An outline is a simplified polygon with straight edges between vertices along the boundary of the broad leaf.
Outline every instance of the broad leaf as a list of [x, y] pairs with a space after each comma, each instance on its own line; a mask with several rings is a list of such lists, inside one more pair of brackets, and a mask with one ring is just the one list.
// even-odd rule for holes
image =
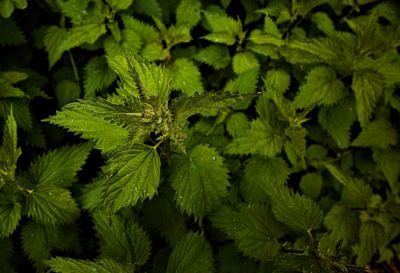
[[116, 73], [109, 68], [106, 61], [105, 57], [93, 57], [88, 63], [85, 67], [84, 87], [85, 93], [85, 97], [94, 97], [98, 91], [99, 91], [110, 86], [112, 82], [116, 79]]
[[249, 52], [245, 51], [247, 52], [240, 52], [235, 54], [232, 60], [233, 69], [236, 74], [240, 74], [247, 71], [251, 69], [258, 69], [259, 65], [258, 61], [256, 57], [253, 53]]
[[9, 204], [1, 204], [0, 207], [0, 237], [6, 237], [13, 233], [18, 225], [19, 222], [21, 217], [21, 204], [17, 202]]
[[178, 90], [189, 96], [193, 96], [196, 93], [201, 94], [203, 91], [203, 84], [201, 80], [201, 75], [199, 70], [197, 66], [193, 62], [188, 59], [184, 58], [176, 59], [171, 68], [172, 78], [172, 85], [175, 90]]
[[223, 164], [223, 158], [218, 154], [216, 150], [204, 145], [198, 145], [186, 155], [178, 155], [174, 157], [172, 165], [172, 173], [171, 178], [173, 187], [176, 191], [176, 200], [177, 204], [181, 209], [189, 214], [193, 214], [197, 218], [202, 218], [210, 212], [221, 203], [223, 197], [227, 194], [228, 180], [228, 171]]
[[50, 268], [52, 272], [61, 273], [86, 273], [90, 272], [103, 273], [122, 273], [131, 272], [132, 268], [125, 266], [114, 261], [110, 259], [100, 259], [96, 261], [83, 260], [61, 257], [55, 257], [45, 262]]
[[359, 233], [360, 239], [360, 243], [355, 247], [355, 251], [357, 255], [356, 263], [362, 266], [368, 264], [375, 253], [377, 252], [378, 248], [382, 246], [385, 241], [385, 231], [383, 226], [379, 223], [375, 221], [371, 220], [367, 220], [361, 224], [361, 227]]
[[380, 120], [373, 121], [366, 125], [356, 139], [352, 143], [353, 146], [360, 147], [376, 147], [384, 149], [397, 144], [398, 136], [397, 131], [394, 129], [389, 121], [385, 119], [378, 119]]
[[205, 48], [199, 50], [197, 54], [193, 56], [194, 59], [200, 62], [202, 62], [213, 67], [215, 69], [221, 69], [226, 67], [230, 64], [231, 60], [231, 57], [229, 51], [227, 47], [223, 45], [217, 45], [213, 44]]
[[197, 0], [181, 0], [177, 8], [176, 15], [176, 20], [177, 24], [185, 25], [191, 28], [193, 27], [200, 21], [201, 17], [200, 11], [201, 7], [201, 2]]

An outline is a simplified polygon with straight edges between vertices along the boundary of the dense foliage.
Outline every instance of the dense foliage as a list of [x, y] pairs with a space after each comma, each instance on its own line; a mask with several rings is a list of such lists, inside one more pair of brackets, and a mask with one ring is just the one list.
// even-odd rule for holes
[[3, 136], [0, 151], [0, 272], [114, 272], [182, 273], [399, 272], [400, 246], [400, 150], [398, 141], [400, 101], [400, 11], [396, 1], [353, 0], [219, 0], [48, 0], [44, 1], [0, 0], [0, 126]]

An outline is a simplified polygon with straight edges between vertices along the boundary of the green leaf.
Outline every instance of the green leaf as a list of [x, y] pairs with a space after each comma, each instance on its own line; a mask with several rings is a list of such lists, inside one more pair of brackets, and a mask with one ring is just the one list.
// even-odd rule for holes
[[216, 70], [225, 68], [226, 67], [230, 64], [231, 60], [230, 54], [228, 49], [226, 46], [222, 45], [216, 45], [214, 44], [199, 50], [199, 52], [195, 55], [193, 57], [196, 61], [202, 62], [213, 67]]
[[2, 146], [0, 146], [0, 187], [5, 183], [7, 179], [14, 179], [17, 161], [21, 154], [21, 149], [17, 145], [17, 124], [13, 112], [12, 107], [11, 110], [6, 121], [5, 127], [3, 133]]
[[290, 75], [285, 71], [280, 69], [272, 69], [267, 71], [264, 84], [267, 92], [272, 92], [275, 94], [284, 94], [289, 88], [291, 81]]
[[356, 102], [356, 112], [360, 123], [362, 127], [365, 127], [369, 121], [376, 104], [383, 91], [384, 82], [381, 75], [375, 72], [366, 70], [358, 70], [354, 72], [353, 79], [351, 87], [354, 91]]
[[300, 183], [300, 187], [303, 193], [308, 197], [315, 200], [318, 198], [321, 192], [323, 182], [322, 177], [319, 173], [308, 173], [302, 176]]
[[128, 29], [132, 30], [139, 35], [141, 39], [147, 43], [153, 42], [156, 41], [160, 41], [160, 35], [158, 31], [152, 26], [142, 22], [131, 16], [127, 14], [121, 14], [121, 17], [124, 25], [126, 29]]
[[106, 0], [106, 1], [111, 7], [113, 9], [117, 11], [119, 10], [123, 10], [128, 9], [131, 4], [132, 4], [133, 0]]
[[257, 89], [258, 75], [258, 69], [254, 68], [240, 74], [235, 78], [229, 81], [224, 88], [224, 90], [231, 92], [236, 92], [242, 95], [249, 94], [253, 94], [255, 93]]
[[211, 33], [204, 36], [203, 38], [209, 41], [216, 43], [220, 43], [228, 45], [234, 45], [236, 41], [235, 35], [233, 33], [225, 32], [220, 32], [218, 33]]
[[321, 238], [320, 243], [320, 247], [329, 253], [335, 250], [338, 243], [341, 243], [347, 246], [351, 244], [357, 240], [360, 223], [359, 219], [353, 211], [346, 207], [342, 205], [336, 204], [330, 210], [327, 214], [324, 221], [324, 226], [329, 230], [328, 234]]
[[259, 65], [258, 61], [256, 57], [253, 53], [246, 51], [244, 52], [240, 52], [235, 54], [232, 60], [233, 69], [236, 74], [240, 74], [249, 70], [254, 69], [258, 69]]
[[6, 19], [0, 18], [0, 44], [1, 46], [14, 45], [20, 45], [25, 43], [26, 41], [24, 33], [22, 32], [13, 19]]
[[360, 242], [355, 248], [355, 252], [357, 255], [356, 264], [362, 266], [368, 264], [373, 256], [377, 251], [379, 247], [383, 245], [385, 241], [385, 236], [386, 238], [384, 227], [379, 223], [375, 221], [371, 220], [366, 220], [368, 221], [362, 222], [361, 227], [359, 232]]
[[214, 268], [212, 252], [211, 246], [209, 244], [203, 236], [197, 233], [190, 232], [174, 247], [170, 257], [169, 258], [166, 273], [210, 273], [214, 272]]
[[280, 153], [283, 145], [283, 138], [276, 132], [272, 126], [265, 122], [259, 119], [252, 121], [250, 125], [251, 127], [246, 136], [242, 136], [233, 140], [226, 148], [226, 152], [230, 154], [257, 154], [272, 157]]
[[116, 211], [124, 207], [135, 205], [139, 200], [143, 200], [147, 198], [152, 198], [157, 191], [158, 186], [160, 182], [160, 159], [156, 150], [152, 147], [140, 144], [129, 147], [125, 147], [112, 153], [108, 162], [106, 172], [110, 177], [104, 184], [103, 196], [107, 206]]
[[223, 33], [238, 34], [240, 30], [240, 26], [239, 22], [228, 16], [225, 13], [212, 11], [204, 11], [204, 16], [212, 31], [212, 32], [219, 33]]
[[53, 124], [61, 126], [69, 130], [69, 131], [82, 134], [82, 137], [86, 139], [94, 140], [96, 144], [95, 147], [105, 152], [108, 152], [113, 150], [128, 138], [128, 130], [122, 127], [110, 122], [99, 116], [94, 116], [92, 111], [89, 112], [87, 108], [81, 106], [84, 105], [78, 102], [69, 104], [63, 107], [62, 111], [57, 112], [57, 114], [45, 120]]
[[21, 204], [17, 202], [13, 202], [15, 203], [7, 204], [1, 204], [0, 207], [0, 238], [2, 237], [6, 237], [13, 233], [17, 227], [19, 222], [21, 218]]
[[80, 98], [81, 89], [79, 85], [76, 81], [66, 80], [60, 80], [62, 81], [58, 82], [55, 88], [56, 98], [57, 96], [58, 105], [61, 107], [76, 100]]
[[200, 10], [201, 12], [201, 2], [197, 0], [181, 0], [177, 8], [176, 15], [176, 21], [177, 25], [185, 25], [191, 28], [193, 27], [200, 21], [201, 17]]
[[2, 0], [0, 3], [0, 15], [5, 18], [6, 18], [10, 17], [14, 10], [14, 2], [13, 4], [12, 0]]
[[63, 147], [59, 149], [51, 151], [42, 156], [37, 158], [32, 164], [30, 168], [30, 173], [29, 175], [32, 182], [43, 185], [52, 185], [60, 187], [67, 187], [76, 181], [76, 173], [81, 169], [87, 158], [92, 147], [90, 144], [80, 144], [78, 145]]
[[314, 14], [313, 13], [312, 19], [313, 23], [317, 26], [317, 28], [329, 37], [334, 36], [335, 32], [336, 32], [334, 24], [330, 17], [325, 13], [323, 12], [318, 12]]
[[234, 211], [227, 207], [222, 207], [211, 216], [212, 223], [218, 228], [223, 230], [227, 233], [228, 237], [234, 240], [238, 246], [238, 249], [246, 255], [259, 260], [264, 261], [272, 259], [278, 254], [281, 245], [277, 240], [285, 234], [285, 228], [273, 218], [269, 208], [265, 206], [251, 205], [246, 206], [241, 206], [239, 211]]
[[75, 259], [63, 257], [55, 257], [46, 262], [52, 272], [61, 273], [86, 273], [90, 272], [103, 273], [121, 273], [132, 272], [133, 269], [127, 266], [124, 266], [110, 259], [100, 259], [94, 262], [86, 260]]
[[151, 253], [151, 245], [148, 236], [139, 225], [131, 221], [124, 223], [120, 216], [114, 215], [108, 216], [104, 213], [100, 211], [96, 211], [93, 215], [95, 226], [100, 242], [100, 248], [103, 257], [111, 257], [121, 262], [133, 261], [137, 265], [145, 265]]
[[245, 133], [249, 128], [249, 122], [248, 118], [246, 114], [242, 112], [236, 112], [231, 115], [227, 118], [226, 125], [226, 129], [231, 136], [235, 138], [244, 135]]
[[193, 96], [196, 93], [201, 94], [203, 91], [203, 84], [201, 80], [201, 74], [197, 66], [193, 62], [188, 59], [184, 58], [176, 59], [172, 66], [171, 70], [172, 76], [172, 85], [175, 90], [178, 90], [189, 96]]
[[399, 196], [400, 190], [400, 186], [398, 180], [400, 173], [400, 168], [398, 168], [400, 161], [400, 155], [398, 151], [392, 150], [374, 150], [373, 155], [374, 160], [378, 164], [378, 168], [381, 170], [389, 184], [391, 189], [394, 196]]
[[49, 64], [51, 68], [61, 57], [64, 52], [81, 45], [85, 43], [93, 44], [100, 36], [106, 33], [106, 29], [104, 24], [94, 23], [89, 24], [75, 27], [69, 30], [59, 28], [55, 26], [52, 26], [48, 28], [44, 41], [46, 49], [49, 54]]
[[22, 247], [25, 253], [30, 260], [34, 262], [37, 267], [43, 260], [47, 260], [50, 256], [50, 250], [47, 243], [47, 235], [44, 227], [37, 223], [33, 222], [29, 222], [29, 223], [23, 226], [21, 240], [22, 238]]
[[367, 124], [363, 129], [356, 139], [352, 142], [352, 146], [361, 147], [376, 147], [384, 149], [392, 145], [397, 145], [398, 136], [397, 131], [393, 128], [391, 122], [385, 119], [378, 119], [380, 120], [373, 121]]
[[33, 190], [29, 192], [26, 203], [27, 207], [27, 215], [39, 223], [48, 224], [63, 224], [71, 222], [79, 215], [80, 211], [69, 191], [53, 185], [46, 185], [38, 184]]
[[344, 93], [345, 87], [343, 82], [336, 78], [336, 74], [333, 69], [325, 66], [320, 66], [311, 70], [308, 74], [306, 78], [306, 82], [302, 84], [296, 97], [294, 101], [295, 105], [300, 108], [305, 108], [314, 105], [331, 105], [337, 102], [341, 98], [346, 94]]
[[18, 126], [19, 127], [25, 130], [29, 130], [32, 129], [32, 119], [29, 107], [29, 105], [28, 101], [14, 98], [5, 98], [0, 100], [0, 116], [4, 117], [8, 116], [12, 107], [13, 114]]
[[123, 88], [131, 95], [136, 98], [139, 97], [137, 86], [134, 75], [133, 74], [131, 70], [131, 63], [130, 65], [129, 59], [121, 55], [115, 55], [111, 56], [107, 56], [107, 62], [109, 66], [119, 77], [122, 83]]
[[330, 106], [322, 107], [319, 112], [318, 119], [320, 124], [332, 137], [340, 148], [345, 148], [349, 146], [350, 136], [350, 130], [352, 125], [355, 120], [356, 116], [350, 100], [341, 100], [336, 105]]
[[148, 16], [157, 18], [161, 19], [162, 15], [162, 11], [160, 6], [157, 0], [135, 0], [134, 2], [134, 6], [137, 12], [144, 14]]
[[309, 232], [310, 230], [317, 229], [321, 224], [323, 220], [323, 213], [317, 204], [313, 201], [304, 196], [293, 193], [289, 188], [282, 186], [271, 186], [268, 194], [270, 195], [272, 206], [272, 211], [278, 221], [283, 223], [295, 231], [303, 233]]
[[274, 184], [280, 185], [285, 183], [289, 177], [290, 171], [286, 162], [280, 157], [267, 158], [258, 156], [254, 156], [249, 159], [245, 167], [243, 179], [240, 182], [240, 191], [247, 202], [251, 202], [260, 203], [265, 202], [269, 199], [268, 194], [269, 187]]
[[264, 24], [263, 31], [267, 34], [271, 35], [278, 38], [281, 38], [282, 34], [279, 29], [275, 22], [267, 15], [266, 15], [264, 19]]
[[202, 218], [210, 212], [221, 203], [222, 199], [227, 193], [227, 188], [229, 184], [228, 179], [228, 171], [223, 164], [223, 158], [219, 155], [215, 149], [204, 145], [198, 145], [190, 151], [188, 155], [178, 155], [174, 157], [172, 165], [172, 171], [171, 178], [173, 187], [176, 191], [176, 197], [177, 205], [184, 211], [190, 215], [193, 215], [197, 218]]
[[97, 91], [99, 91], [110, 86], [113, 81], [115, 80], [117, 75], [114, 71], [110, 70], [104, 57], [92, 57], [85, 67], [84, 87], [85, 93], [85, 97], [94, 97]]

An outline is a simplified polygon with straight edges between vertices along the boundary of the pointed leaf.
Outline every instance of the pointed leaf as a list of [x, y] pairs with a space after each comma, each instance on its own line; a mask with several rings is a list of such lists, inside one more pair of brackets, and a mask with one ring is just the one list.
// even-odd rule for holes
[[398, 136], [397, 131], [393, 128], [391, 122], [385, 119], [378, 119], [380, 120], [373, 121], [366, 125], [356, 139], [352, 143], [353, 146], [360, 147], [378, 147], [383, 149], [387, 148], [392, 145], [397, 145]]
[[188, 59], [184, 58], [176, 59], [172, 67], [172, 85], [175, 90], [179, 90], [188, 96], [192, 96], [196, 93], [201, 94], [203, 91], [203, 84], [201, 80], [201, 75], [199, 70], [197, 66], [193, 62]]
[[21, 217], [21, 204], [17, 202], [13, 202], [15, 203], [0, 205], [0, 238], [2, 237], [6, 237], [13, 233], [17, 227]]
[[90, 272], [103, 273], [121, 273], [132, 272], [132, 268], [127, 267], [120, 264], [110, 259], [100, 259], [94, 262], [92, 261], [76, 259], [61, 257], [55, 257], [46, 262], [52, 272], [61, 273], [86, 273]]
[[233, 69], [236, 74], [240, 74], [247, 71], [251, 69], [258, 69], [259, 65], [258, 61], [256, 57], [253, 53], [247, 51], [245, 52], [240, 52], [235, 54], [232, 60]]

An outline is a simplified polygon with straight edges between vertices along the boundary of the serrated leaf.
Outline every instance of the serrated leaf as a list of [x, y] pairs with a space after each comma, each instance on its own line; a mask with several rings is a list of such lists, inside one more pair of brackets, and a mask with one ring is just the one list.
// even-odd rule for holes
[[79, 171], [86, 160], [92, 147], [90, 144], [79, 144], [81, 145], [67, 146], [56, 150], [50, 151], [44, 155], [36, 159], [32, 164], [30, 168], [30, 177], [34, 183], [45, 185], [52, 185], [60, 187], [67, 187], [76, 181], [76, 173]]
[[361, 147], [376, 147], [384, 149], [392, 145], [397, 145], [398, 136], [397, 131], [393, 128], [391, 122], [385, 119], [378, 119], [380, 120], [373, 121], [367, 124], [363, 129], [356, 139], [352, 142], [352, 146]]
[[245, 133], [249, 128], [249, 122], [248, 118], [246, 114], [242, 112], [238, 112], [231, 115], [227, 118], [226, 125], [226, 129], [228, 132], [232, 137], [236, 137], [244, 135]]
[[204, 36], [203, 38], [209, 41], [211, 41], [215, 43], [220, 43], [228, 45], [234, 45], [236, 41], [236, 38], [234, 34], [233, 33], [225, 32], [220, 32], [218, 33], [211, 33]]
[[166, 59], [169, 55], [169, 51], [168, 49], [164, 49], [162, 44], [158, 43], [149, 43], [143, 48], [140, 54], [142, 57], [148, 61], [161, 61]]
[[222, 207], [211, 216], [211, 220], [216, 227], [223, 230], [227, 233], [228, 237], [234, 240], [238, 246], [239, 250], [243, 252], [246, 255], [259, 260], [264, 261], [272, 259], [277, 255], [281, 245], [277, 240], [285, 234], [285, 230], [283, 226], [273, 218], [269, 208], [264, 206], [247, 205], [249, 206], [241, 206], [239, 211], [234, 211], [227, 207]]
[[230, 64], [231, 60], [230, 54], [228, 49], [226, 46], [222, 45], [216, 45], [214, 44], [200, 50], [197, 54], [193, 56], [194, 59], [200, 62], [202, 62], [213, 67], [215, 69], [222, 69], [226, 67]]
[[350, 138], [350, 129], [356, 117], [354, 109], [352, 108], [352, 104], [350, 100], [343, 100], [332, 106], [328, 106], [321, 108], [319, 112], [318, 119], [320, 124], [332, 137], [340, 148], [344, 148], [348, 147]]
[[264, 33], [271, 35], [278, 38], [281, 38], [282, 34], [279, 29], [275, 22], [267, 15], [266, 15], [264, 19], [264, 24], [263, 29]]
[[265, 79], [264, 84], [265, 87], [267, 92], [272, 92], [275, 94], [284, 94], [289, 88], [291, 81], [290, 75], [285, 71], [280, 69], [272, 69], [267, 71]]
[[314, 14], [313, 13], [312, 19], [313, 23], [317, 26], [318, 29], [328, 36], [334, 36], [335, 32], [335, 27], [332, 20], [326, 13], [322, 12], [318, 12]]
[[131, 4], [132, 4], [133, 0], [106, 0], [109, 5], [115, 10], [123, 10], [128, 9]]
[[223, 13], [211, 11], [204, 11], [204, 16], [212, 31], [212, 32], [217, 33], [223, 33], [238, 34], [240, 30], [240, 26], [238, 22], [232, 18]]
[[160, 5], [157, 0], [135, 0], [134, 2], [134, 6], [137, 12], [144, 14], [148, 16], [161, 19], [162, 15], [162, 11]]
[[121, 218], [116, 215], [107, 216], [104, 212], [97, 211], [93, 214], [96, 231], [101, 243], [100, 245], [101, 251], [103, 257], [111, 257], [121, 262], [133, 261], [136, 265], [144, 265], [148, 260], [151, 250], [151, 245], [148, 236], [139, 225], [131, 221], [129, 223], [125, 223]]
[[0, 45], [3, 46], [20, 45], [25, 43], [26, 41], [24, 33], [23, 33], [15, 22], [12, 18], [8, 19], [0, 18]]
[[342, 242], [344, 245], [348, 245], [352, 243], [357, 239], [360, 223], [358, 217], [348, 208], [342, 205], [335, 204], [327, 214], [324, 221], [324, 226], [329, 230], [328, 234], [321, 238], [320, 243], [320, 247], [329, 253], [335, 250], [338, 243]]
[[214, 272], [214, 268], [212, 252], [211, 246], [209, 244], [203, 236], [197, 233], [190, 232], [175, 246], [169, 258], [166, 273], [210, 273]]
[[36, 266], [44, 260], [48, 259], [50, 256], [50, 250], [47, 244], [47, 237], [45, 229], [37, 223], [33, 222], [29, 222], [29, 223], [23, 226], [21, 235], [22, 243], [22, 247], [24, 251], [28, 258], [36, 264]]
[[105, 273], [122, 273], [131, 272], [132, 268], [120, 264], [110, 259], [101, 259], [94, 261], [75, 259], [64, 257], [55, 257], [46, 262], [52, 272], [61, 273], [86, 273], [90, 272]]
[[282, 136], [277, 133], [269, 124], [259, 119], [258, 119], [251, 122], [250, 129], [245, 136], [242, 136], [233, 140], [226, 148], [226, 152], [230, 154], [255, 154], [264, 155], [270, 157], [274, 156], [281, 152], [283, 144], [283, 140]]
[[16, 202], [9, 204], [1, 204], [0, 207], [0, 238], [3, 237], [7, 237], [15, 231], [21, 218], [21, 209], [22, 207], [20, 203]]
[[255, 93], [257, 89], [258, 75], [258, 68], [254, 68], [240, 74], [235, 78], [229, 81], [224, 88], [224, 90], [231, 92], [236, 92], [242, 95], [249, 94], [253, 94]]
[[233, 57], [232, 61], [233, 69], [236, 74], [240, 74], [247, 71], [251, 69], [258, 69], [259, 65], [258, 61], [256, 57], [253, 53], [246, 51], [244, 52], [240, 52], [235, 54]]
[[283, 223], [295, 231], [303, 233], [309, 232], [310, 230], [317, 229], [321, 224], [323, 220], [323, 212], [315, 202], [308, 198], [292, 192], [288, 187], [280, 185], [282, 186], [274, 186], [270, 187], [270, 191], [268, 193], [271, 199], [272, 211], [278, 221]]
[[68, 30], [52, 26], [48, 28], [44, 41], [46, 49], [49, 54], [49, 66], [52, 67], [61, 57], [64, 52], [85, 43], [93, 44], [100, 36], [107, 32], [104, 24], [95, 23], [91, 23], [86, 25], [78, 26]]
[[279, 157], [267, 158], [256, 156], [252, 156], [245, 166], [243, 179], [240, 182], [240, 191], [247, 202], [262, 203], [268, 201], [268, 191], [270, 186], [274, 184], [280, 185], [285, 183], [289, 177], [290, 171], [286, 161]]
[[400, 186], [398, 180], [400, 173], [400, 168], [397, 167], [400, 165], [400, 155], [398, 151], [390, 150], [374, 150], [373, 155], [375, 162], [377, 162], [379, 169], [381, 170], [389, 184], [391, 189], [394, 196], [398, 196], [400, 190]]
[[121, 14], [121, 17], [124, 25], [126, 29], [130, 29], [134, 31], [139, 35], [141, 39], [147, 43], [148, 43], [161, 40], [160, 39], [160, 35], [158, 31], [152, 26], [148, 24], [142, 22], [131, 16], [127, 14]]
[[201, 8], [201, 2], [197, 0], [181, 0], [177, 8], [176, 15], [176, 22], [177, 24], [186, 25], [190, 28], [194, 27], [200, 20], [201, 18], [200, 10]]
[[356, 103], [356, 112], [360, 123], [362, 127], [365, 127], [369, 121], [376, 104], [383, 91], [384, 82], [381, 75], [375, 72], [366, 70], [354, 71], [353, 79], [351, 87], [355, 95]]
[[85, 67], [85, 74], [84, 83], [85, 97], [94, 97], [96, 94], [96, 92], [108, 87], [116, 78], [116, 73], [108, 68], [106, 60], [104, 57], [92, 57]]
[[331, 68], [325, 66], [321, 66], [315, 68], [309, 72], [306, 78], [306, 82], [302, 84], [296, 97], [294, 101], [295, 105], [300, 108], [305, 108], [314, 105], [332, 105], [345, 95], [344, 91], [345, 87], [342, 81], [336, 78], [336, 72]]
[[122, 127], [110, 122], [99, 116], [94, 116], [92, 112], [88, 112], [87, 109], [83, 109], [81, 103], [72, 103], [63, 107], [62, 111], [57, 112], [57, 114], [45, 120], [53, 124], [61, 126], [75, 133], [80, 133], [84, 139], [94, 140], [96, 144], [95, 147], [105, 152], [112, 151], [127, 139], [129, 131]]
[[221, 203], [222, 199], [227, 193], [227, 188], [229, 184], [228, 179], [228, 171], [223, 164], [223, 158], [218, 154], [216, 150], [204, 145], [198, 145], [186, 156], [180, 155], [175, 156], [173, 160], [171, 177], [172, 185], [176, 192], [176, 201], [178, 206], [189, 215], [193, 214], [197, 218], [202, 218], [210, 212]]
[[385, 231], [383, 226], [379, 223], [375, 221], [371, 220], [366, 220], [368, 221], [362, 222], [359, 233], [360, 239], [360, 243], [356, 246], [355, 251], [357, 255], [356, 264], [362, 266], [368, 264], [373, 256], [377, 251], [379, 247], [383, 245], [385, 241]]
[[4, 117], [8, 116], [12, 107], [13, 114], [18, 126], [19, 127], [25, 130], [29, 130], [32, 129], [32, 119], [28, 101], [15, 98], [5, 98], [0, 100], [0, 116]]
[[131, 70], [131, 66], [128, 58], [121, 55], [115, 55], [111, 56], [107, 56], [107, 62], [109, 66], [119, 77], [122, 83], [124, 89], [130, 94], [135, 97], [139, 97], [137, 86], [134, 76]]
[[53, 185], [46, 185], [38, 184], [33, 190], [29, 192], [26, 203], [27, 209], [27, 215], [39, 223], [48, 224], [64, 224], [72, 221], [79, 215], [80, 211], [70, 192], [66, 190]]
[[160, 159], [156, 150], [152, 147], [138, 144], [118, 150], [110, 155], [110, 159], [108, 160], [106, 172], [110, 177], [104, 184], [103, 196], [107, 206], [116, 211], [124, 207], [135, 205], [139, 200], [143, 200], [147, 198], [152, 198], [157, 191], [158, 186], [160, 182]]
[[203, 91], [203, 84], [201, 80], [201, 74], [197, 66], [193, 62], [188, 59], [184, 58], [176, 59], [171, 69], [172, 79], [172, 85], [175, 90], [178, 90], [189, 96], [193, 96], [196, 93], [201, 94]]
[[308, 173], [302, 176], [300, 183], [300, 187], [303, 193], [308, 197], [315, 200], [318, 198], [321, 192], [323, 182], [322, 177], [319, 173], [318, 173], [312, 172], [314, 173]]

